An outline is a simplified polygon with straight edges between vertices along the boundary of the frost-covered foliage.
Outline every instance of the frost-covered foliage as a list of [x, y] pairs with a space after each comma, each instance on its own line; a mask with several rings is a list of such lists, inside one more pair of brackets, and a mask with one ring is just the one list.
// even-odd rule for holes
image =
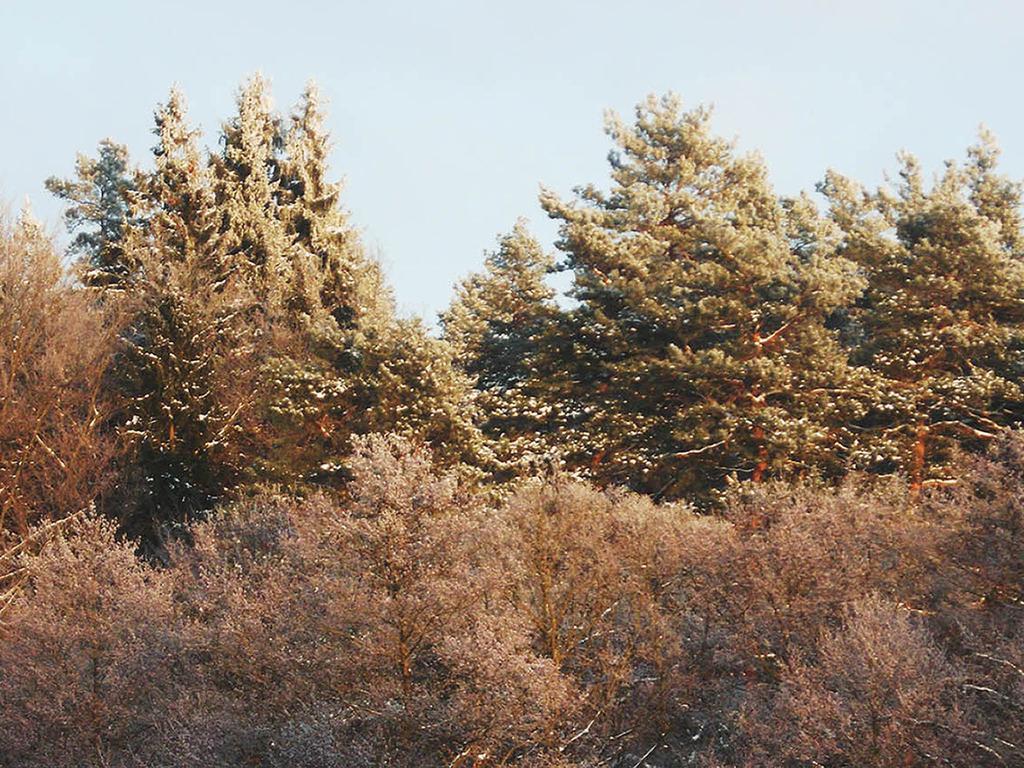
[[739, 156], [730, 143], [711, 134], [707, 109], [683, 112], [679, 99], [668, 97], [641, 103], [632, 124], [610, 115], [606, 128], [616, 147], [610, 157], [612, 185], [607, 193], [590, 186], [578, 188], [576, 201], [568, 202], [545, 190], [540, 199], [545, 211], [560, 224], [559, 246], [574, 277], [572, 296], [580, 303], [571, 313], [576, 351], [561, 367], [574, 369], [566, 397], [581, 404], [580, 432], [569, 454], [591, 465], [595, 477], [669, 497], [708, 495], [730, 475], [756, 480], [802, 474], [812, 467], [828, 473], [842, 458], [841, 434], [832, 426], [849, 418], [856, 401], [836, 395], [851, 386], [846, 354], [824, 322], [831, 312], [852, 302], [864, 286], [851, 261], [836, 252], [828, 229], [808, 199], [782, 201], [768, 184], [766, 166], [757, 156]]
[[558, 322], [561, 313], [555, 302], [555, 292], [545, 281], [555, 262], [532, 236], [521, 219], [510, 233], [500, 238], [498, 250], [488, 256], [484, 271], [462, 281], [449, 308], [440, 316], [444, 339], [451, 345], [458, 365], [473, 379], [480, 394], [477, 401], [482, 431], [488, 442], [488, 468], [498, 478], [530, 474], [556, 443], [559, 430], [569, 426], [563, 402], [551, 397], [544, 383], [557, 373], [545, 365], [553, 361], [549, 348], [553, 339], [552, 329]]
[[0, 212], [0, 552], [5, 533], [24, 536], [32, 524], [76, 513], [110, 488], [112, 465], [119, 452], [117, 442], [107, 427], [115, 407], [115, 397], [105, 385], [104, 374], [114, 347], [115, 325], [110, 314], [92, 305], [89, 297], [67, 285], [57, 252], [27, 210], [13, 223]]
[[852, 467], [880, 474], [904, 473], [918, 488], [955, 479], [954, 448], [981, 449], [1000, 432], [1021, 422], [1024, 333], [1024, 273], [1021, 266], [1020, 185], [998, 173], [998, 149], [987, 134], [929, 188], [916, 161], [904, 156], [900, 183], [871, 193], [831, 171], [819, 187], [829, 205], [822, 214], [808, 195], [783, 200], [772, 190], [762, 159], [738, 154], [731, 143], [713, 134], [708, 109], [686, 110], [671, 96], [641, 103], [632, 122], [610, 115], [610, 189], [582, 185], [571, 201], [543, 191], [541, 206], [560, 225], [558, 268], [574, 276], [568, 302], [557, 305], [543, 279], [552, 262], [521, 227], [503, 239], [482, 273], [464, 280], [443, 319], [446, 337], [460, 352], [460, 364], [475, 378], [484, 412], [483, 428], [503, 473], [530, 474], [530, 454], [558, 458], [601, 483], [619, 483], [665, 498], [685, 498], [713, 507], [729, 482], [818, 475], [835, 478]]
[[1021, 437], [1005, 441], [991, 458], [974, 461], [959, 492], [932, 491], [913, 503], [904, 485], [857, 481], [838, 488], [769, 485], [729, 498], [726, 517], [711, 518], [623, 491], [603, 491], [559, 475], [522, 483], [508, 501], [495, 505], [432, 465], [429, 454], [395, 435], [358, 439], [344, 501], [317, 493], [301, 501], [271, 489], [253, 490], [193, 527], [189, 544], [174, 544], [163, 569], [139, 561], [110, 524], [91, 516], [48, 531], [12, 556], [20, 575], [0, 625], [0, 758], [17, 766], [306, 766], [399, 765], [520, 766], [847, 765], [855, 766], [1012, 765], [1021, 755], [1020, 557]]
[[[541, 205], [560, 225], [558, 261], [519, 223], [457, 291], [437, 339], [421, 319], [399, 317], [379, 266], [365, 251], [327, 168], [330, 141], [319, 93], [311, 85], [287, 117], [273, 109], [266, 79], [247, 81], [213, 151], [204, 148], [177, 91], [156, 110], [152, 162], [135, 169], [122, 145], [103, 141], [97, 159], [78, 158], [76, 179], [47, 183], [67, 204], [76, 270], [68, 273], [29, 216], [0, 229], [0, 766], [394, 766], [610, 768], [689, 766], [1024, 766], [1024, 529], [1022, 525], [1024, 292], [1019, 186], [996, 172], [997, 151], [987, 136], [929, 188], [909, 158], [896, 187], [869, 193], [832, 172], [820, 186], [829, 208], [820, 214], [809, 197], [779, 199], [762, 161], [712, 134], [707, 110], [685, 111], [675, 97], [645, 100], [632, 123], [611, 115], [611, 189], [580, 188], [571, 202], [544, 191]], [[561, 298], [547, 280], [558, 269], [572, 272], [572, 290]]]
[[112, 360], [110, 384], [124, 405], [115, 434], [131, 450], [108, 510], [123, 521], [123, 530], [154, 552], [189, 519], [202, 515], [250, 480], [268, 480], [297, 484], [337, 485], [347, 477], [354, 435], [393, 430], [432, 444], [439, 462], [478, 463], [480, 447], [470, 383], [453, 365], [448, 345], [431, 337], [422, 323], [397, 317], [378, 265], [366, 255], [340, 203], [341, 185], [328, 179], [327, 156], [330, 144], [317, 90], [310, 85], [288, 121], [273, 110], [267, 81], [257, 75], [239, 90], [236, 113], [222, 128], [218, 153], [202, 149], [199, 131], [189, 126], [183, 94], [175, 90], [156, 111], [152, 169], [131, 169], [125, 148], [104, 141], [97, 160], [79, 158], [76, 180], [50, 180], [50, 189], [71, 203], [66, 220], [77, 235], [70, 252], [86, 261], [85, 282], [99, 288], [100, 301], [123, 311], [122, 352]]
[[948, 163], [945, 171], [929, 189], [919, 164], [911, 155], [903, 156], [899, 184], [868, 193], [852, 181], [831, 171], [819, 188], [829, 199], [831, 220], [841, 229], [840, 252], [857, 263], [868, 279], [865, 292], [837, 321], [854, 360], [870, 372], [866, 401], [869, 408], [856, 424], [857, 434], [850, 447], [853, 464], [886, 472], [901, 466], [918, 486], [956, 476], [949, 460], [956, 445], [982, 446], [1008, 425], [1019, 423], [1024, 411], [1021, 377], [1024, 369], [1024, 242], [1021, 238], [1021, 186], [998, 173], [998, 149], [991, 135], [984, 132], [964, 164]]

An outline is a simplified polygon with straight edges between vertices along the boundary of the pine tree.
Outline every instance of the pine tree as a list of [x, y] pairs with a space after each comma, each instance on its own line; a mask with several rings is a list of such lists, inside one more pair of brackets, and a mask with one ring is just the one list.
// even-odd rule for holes
[[474, 379], [482, 421], [481, 426], [502, 477], [528, 470], [537, 459], [550, 454], [557, 440], [555, 433], [564, 420], [560, 416], [561, 401], [548, 402], [545, 395], [550, 394], [550, 372], [541, 370], [553, 329], [562, 315], [555, 301], [555, 291], [545, 280], [554, 268], [553, 256], [546, 254], [521, 219], [510, 233], [500, 238], [498, 249], [487, 257], [484, 270], [462, 281], [448, 310], [440, 316], [445, 340], [451, 345], [461, 370]]
[[577, 190], [577, 203], [566, 203], [549, 191], [541, 196], [545, 210], [562, 224], [560, 246], [574, 275], [576, 347], [565, 367], [574, 371], [572, 398], [580, 404], [581, 425], [576, 431], [577, 462], [588, 456], [594, 475], [607, 482], [626, 483], [664, 497], [718, 488], [729, 476], [758, 480], [834, 467], [843, 457], [842, 410], [857, 407], [838, 394], [848, 376], [844, 353], [824, 322], [829, 313], [851, 302], [862, 288], [851, 263], [831, 253], [828, 239], [812, 236], [825, 226], [805, 198], [783, 205], [769, 185], [760, 159], [737, 156], [731, 144], [710, 134], [708, 110], [683, 111], [675, 96], [641, 103], [632, 126], [612, 114], [606, 128], [618, 148], [610, 156], [613, 186], [607, 194], [590, 185]]
[[869, 282], [862, 300], [849, 312], [843, 329], [857, 362], [869, 367], [875, 377], [872, 409], [856, 426], [861, 432], [853, 454], [858, 466], [881, 472], [905, 471], [915, 487], [950, 479], [953, 446], [979, 447], [1024, 416], [1024, 269], [1021, 234], [1021, 188], [996, 172], [998, 151], [990, 135], [984, 133], [979, 144], [969, 150], [966, 165], [950, 164], [929, 190], [916, 159], [904, 154], [898, 185], [869, 193], [834, 172], [820, 186], [831, 202], [831, 217], [843, 231], [842, 252], [864, 270]]
[[96, 159], [81, 155], [76, 158], [76, 179], [49, 178], [46, 182], [47, 190], [69, 204], [63, 215], [67, 230], [74, 235], [68, 249], [70, 254], [81, 258], [85, 266], [83, 278], [87, 284], [101, 286], [121, 283], [131, 272], [134, 266], [126, 261], [123, 245], [125, 230], [131, 222], [132, 197], [138, 185], [139, 174], [130, 167], [127, 147], [107, 139], [100, 142]]
[[151, 295], [146, 295], [126, 338], [125, 351], [118, 369], [118, 383], [127, 400], [122, 434], [133, 444], [132, 472], [124, 481], [126, 495], [120, 515], [123, 530], [130, 536], [141, 540], [145, 549], [158, 548], [167, 536], [176, 534], [180, 526], [209, 509], [235, 481], [237, 472], [231, 461], [220, 461], [216, 455], [230, 425], [219, 411], [215, 381], [216, 364], [215, 347], [210, 337], [211, 323], [198, 312], [193, 297], [164, 286], [150, 286]]
[[283, 310], [276, 322], [274, 352], [264, 367], [271, 386], [266, 406], [274, 442], [266, 469], [279, 479], [326, 482], [343, 475], [344, 463], [339, 459], [346, 453], [362, 407], [356, 405], [354, 381], [363, 362], [357, 347], [359, 322], [380, 299], [381, 285], [376, 267], [365, 258], [357, 236], [341, 206], [341, 184], [328, 180], [329, 141], [317, 87], [310, 83], [292, 115], [278, 159], [279, 180], [275, 188], [275, 203], [287, 244], [289, 283], [285, 290]]

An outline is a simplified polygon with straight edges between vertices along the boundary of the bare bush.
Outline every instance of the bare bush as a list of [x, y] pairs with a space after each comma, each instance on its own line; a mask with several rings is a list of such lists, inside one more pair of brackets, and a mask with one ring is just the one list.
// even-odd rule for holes
[[88, 516], [32, 532], [8, 560], [19, 576], [0, 621], [0, 755], [11, 764], [34, 766], [444, 766], [459, 768], [503, 766], [838, 766], [1015, 765], [1020, 759], [1024, 666], [1016, 592], [1016, 506], [1022, 490], [1015, 443], [1002, 444], [988, 460], [966, 463], [963, 486], [910, 497], [902, 484], [851, 482], [839, 488], [767, 485], [733, 496], [724, 517], [709, 517], [618, 490], [601, 490], [561, 476], [525, 482], [501, 504], [469, 491], [452, 472], [437, 472], [425, 450], [395, 436], [358, 439], [344, 496], [296, 495], [272, 488], [252, 488], [191, 528], [189, 538], [171, 545], [164, 569], [143, 564], [109, 524]]
[[[853, 602], [846, 612], [842, 626], [824, 633], [816, 649], [796, 659], [781, 677], [777, 702], [771, 714], [747, 712], [750, 727], [759, 737], [755, 755], [760, 754], [759, 764], [776, 765], [780, 757], [825, 765], [876, 766], [880, 768], [947, 762], [958, 754], [950, 735], [961, 729], [956, 704], [957, 673], [918, 622], [906, 611], [875, 596]], [[774, 747], [766, 756], [763, 748]]]
[[4, 617], [0, 633], [0, 753], [14, 765], [33, 766], [127, 764], [126, 756], [148, 742], [160, 718], [160, 706], [172, 689], [181, 659], [169, 578], [137, 561], [132, 546], [117, 542], [112, 524], [89, 516], [52, 541], [39, 553], [25, 557], [21, 563], [27, 578], [15, 605]]
[[52, 244], [27, 214], [14, 223], [0, 219], [0, 531], [23, 537], [36, 522], [62, 517], [85, 507], [108, 487], [117, 447], [109, 426], [113, 403], [103, 381], [113, 350], [113, 328], [85, 291], [70, 286]]

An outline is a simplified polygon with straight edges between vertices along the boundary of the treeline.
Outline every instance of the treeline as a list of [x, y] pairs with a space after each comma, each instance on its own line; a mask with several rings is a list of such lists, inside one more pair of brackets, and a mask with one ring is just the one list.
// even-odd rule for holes
[[[77, 257], [76, 285], [62, 279], [55, 254], [27, 217], [2, 234], [11, 288], [5, 291], [3, 365], [10, 388], [0, 423], [5, 447], [0, 464], [0, 507], [6, 527], [20, 535], [47, 513], [67, 513], [93, 502], [119, 520], [122, 532], [155, 551], [187, 522], [253, 481], [334, 487], [344, 480], [352, 435], [393, 431], [431, 444], [442, 463], [475, 466], [482, 446], [468, 378], [452, 364], [450, 346], [430, 336], [421, 321], [397, 318], [378, 265], [366, 256], [339, 203], [339, 186], [325, 177], [329, 145], [315, 89], [309, 88], [288, 121], [271, 110], [265, 81], [255, 78], [239, 93], [237, 114], [223, 125], [217, 154], [201, 149], [198, 132], [188, 124], [182, 96], [176, 92], [156, 111], [152, 167], [146, 172], [131, 165], [125, 148], [105, 140], [95, 158], [78, 157], [75, 179], [49, 179], [47, 187], [66, 202], [71, 254]], [[63, 477], [67, 440], [90, 478], [55, 498], [55, 476]], [[86, 332], [95, 354], [86, 362], [73, 335]], [[62, 305], [75, 302], [75, 316]], [[67, 398], [81, 388], [79, 402]]]
[[[816, 765], [1024, 765], [1024, 678], [1021, 421], [1024, 416], [1024, 267], [1019, 184], [1001, 175], [989, 135], [929, 183], [908, 155], [894, 184], [872, 192], [830, 171], [813, 198], [777, 196], [761, 162], [711, 133], [707, 110], [685, 111], [675, 97], [645, 100], [632, 122], [609, 117], [611, 184], [580, 187], [570, 201], [544, 190], [540, 203], [561, 229], [552, 254], [519, 221], [440, 315], [440, 335], [397, 313], [379, 266], [364, 250], [326, 165], [330, 142], [315, 87], [285, 116], [273, 110], [265, 80], [246, 83], [214, 149], [205, 149], [177, 91], [156, 109], [152, 158], [140, 167], [112, 140], [46, 186], [66, 203], [71, 268], [27, 212], [0, 228], [0, 765], [451, 765]], [[572, 273], [570, 293], [559, 297], [548, 280], [558, 270]]]
[[[95, 501], [117, 511], [125, 532], [153, 543], [253, 480], [336, 488], [345, 482], [352, 435], [391, 431], [430, 444], [436, 461], [498, 485], [553, 463], [597, 481], [712, 508], [730, 482], [841, 476], [851, 470], [904, 475], [916, 488], [955, 481], [954, 448], [979, 449], [1024, 417], [1024, 292], [1019, 185], [998, 174], [996, 148], [988, 135], [929, 186], [913, 159], [905, 156], [898, 184], [872, 193], [831, 171], [819, 188], [828, 206], [822, 213], [809, 196], [783, 200], [770, 188], [763, 163], [711, 134], [706, 110], [683, 111], [675, 98], [644, 101], [631, 124], [611, 116], [611, 188], [581, 187], [571, 202], [544, 191], [541, 205], [562, 226], [557, 259], [517, 223], [480, 272], [460, 284], [436, 340], [419, 321], [398, 318], [379, 267], [363, 250], [325, 165], [330, 145], [316, 91], [311, 86], [287, 119], [271, 109], [266, 81], [255, 77], [239, 93], [237, 113], [222, 126], [217, 152], [203, 150], [177, 91], [155, 113], [153, 160], [145, 170], [132, 165], [123, 146], [105, 140], [95, 158], [79, 157], [74, 179], [50, 179], [47, 186], [65, 202], [78, 283], [64, 281], [48, 245], [28, 219], [3, 231], [6, 269], [4, 363], [7, 383], [0, 493], [5, 527], [20, 534], [40, 517]], [[63, 365], [82, 401], [53, 408], [54, 364]], [[569, 301], [560, 301], [546, 280], [554, 269], [572, 271]], [[59, 466], [71, 459], [77, 480]]]

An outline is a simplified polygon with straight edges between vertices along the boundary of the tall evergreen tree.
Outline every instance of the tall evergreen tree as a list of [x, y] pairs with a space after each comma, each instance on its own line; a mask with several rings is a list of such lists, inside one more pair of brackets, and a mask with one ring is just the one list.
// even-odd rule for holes
[[187, 124], [183, 96], [176, 92], [155, 113], [154, 169], [141, 183], [135, 212], [146, 225], [131, 227], [123, 241], [125, 252], [139, 267], [129, 283], [125, 304], [131, 318], [124, 335], [124, 351], [115, 363], [115, 374], [124, 395], [125, 409], [122, 432], [133, 446], [133, 464], [125, 483], [119, 511], [123, 529], [153, 550], [180, 525], [209, 508], [243, 478], [252, 453], [251, 430], [245, 429], [255, 410], [254, 351], [259, 328], [255, 297], [242, 275], [231, 272], [220, 234], [212, 173], [197, 143], [198, 133]]
[[[242, 90], [237, 117], [225, 126], [224, 151], [217, 167], [229, 243], [256, 243], [255, 249], [234, 245], [228, 251], [249, 254], [248, 263], [256, 265], [262, 282], [255, 292], [268, 304], [273, 350], [263, 369], [270, 388], [266, 403], [274, 446], [267, 456], [269, 474], [280, 479], [328, 482], [345, 476], [352, 435], [375, 431], [397, 431], [433, 442], [440, 458], [466, 459], [477, 436], [469, 406], [469, 384], [454, 370], [446, 345], [430, 338], [419, 323], [398, 319], [378, 265], [365, 255], [357, 234], [340, 205], [341, 185], [329, 180], [327, 163], [330, 144], [316, 87], [308, 86], [285, 131], [271, 110], [265, 82], [256, 78]], [[239, 238], [237, 232], [246, 230], [231, 222], [252, 222], [265, 229], [265, 237]], [[254, 182], [245, 168], [264, 168]]]
[[199, 148], [197, 131], [187, 125], [183, 96], [175, 92], [157, 111], [153, 171], [129, 176], [123, 150], [104, 143], [100, 162], [80, 159], [79, 180], [51, 183], [55, 193], [75, 202], [67, 222], [83, 229], [75, 244], [90, 264], [117, 279], [96, 282], [117, 285], [129, 317], [115, 374], [127, 397], [124, 433], [134, 444], [133, 482], [125, 484], [126, 527], [155, 541], [172, 525], [202, 510], [252, 473], [283, 481], [330, 482], [344, 476], [352, 435], [373, 431], [395, 431], [433, 442], [438, 458], [463, 462], [479, 448], [470, 383], [454, 366], [449, 345], [431, 337], [421, 323], [398, 318], [378, 264], [367, 256], [340, 203], [340, 184], [328, 180], [327, 157], [330, 145], [315, 86], [307, 89], [287, 126], [272, 108], [267, 82], [257, 75], [240, 89], [236, 114], [223, 125], [220, 151], [211, 157]]
[[140, 298], [140, 306], [125, 338], [125, 350], [117, 368], [118, 382], [126, 400], [123, 434], [133, 443], [133, 462], [124, 482], [118, 512], [125, 533], [142, 540], [146, 549], [158, 549], [165, 537], [175, 534], [179, 526], [209, 510], [239, 479], [241, 463], [231, 450], [237, 441], [238, 415], [225, 408], [219, 344], [216, 339], [217, 321], [199, 307], [197, 297], [177, 286], [148, 283]]
[[69, 253], [82, 259], [84, 266], [83, 279], [87, 284], [100, 286], [121, 283], [130, 273], [133, 266], [126, 261], [123, 244], [126, 227], [130, 224], [132, 199], [139, 181], [138, 173], [131, 168], [127, 148], [108, 139], [100, 141], [96, 159], [79, 154], [76, 160], [76, 179], [65, 179], [50, 177], [46, 182], [46, 188], [53, 194], [69, 204], [64, 213], [65, 226], [74, 236], [69, 246]]
[[869, 193], [836, 173], [829, 173], [821, 188], [831, 203], [831, 217], [843, 231], [842, 252], [867, 274], [868, 286], [861, 301], [849, 311], [844, 330], [857, 362], [869, 367], [876, 378], [871, 411], [856, 426], [861, 432], [853, 453], [858, 465], [877, 471], [904, 470], [916, 486], [950, 479], [953, 446], [979, 447], [1024, 416], [1024, 267], [1021, 233], [1021, 187], [997, 173], [998, 151], [990, 135], [984, 134], [963, 165], [950, 163], [930, 189], [915, 158], [904, 154], [898, 184]]
[[364, 255], [357, 234], [341, 204], [342, 185], [327, 178], [328, 159], [331, 143], [326, 129], [319, 88], [311, 82], [306, 88], [291, 118], [284, 142], [279, 197], [282, 217], [290, 240], [297, 249], [295, 270], [302, 282], [303, 289], [319, 295], [307, 297], [306, 311], [315, 314], [314, 305], [325, 308], [342, 328], [349, 328], [378, 301], [381, 288], [378, 266]]
[[207, 158], [199, 143], [200, 131], [188, 125], [184, 95], [176, 89], [172, 89], [167, 102], [156, 110], [154, 132], [159, 140], [153, 148], [154, 170], [146, 176], [142, 203], [146, 208], [144, 216], [148, 229], [168, 248], [168, 257], [180, 262], [196, 262], [196, 275], [217, 284], [226, 277], [227, 265], [219, 225], [214, 177]]
[[[308, 85], [284, 132], [278, 163], [279, 178], [275, 188], [275, 202], [286, 239], [289, 281], [284, 299], [284, 311], [276, 328], [275, 352], [265, 367], [272, 386], [267, 405], [275, 443], [268, 468], [275, 477], [326, 482], [344, 474], [343, 456], [348, 453], [350, 436], [356, 432], [365, 407], [357, 402], [355, 381], [366, 360], [360, 349], [360, 325], [385, 298], [378, 267], [365, 257], [357, 235], [341, 205], [341, 184], [328, 179], [329, 140], [317, 87]], [[389, 312], [373, 319], [390, 319]]]
[[456, 368], [451, 346], [443, 340], [433, 338], [420, 320], [391, 317], [385, 322], [366, 326], [361, 334], [361, 367], [355, 381], [354, 393], [361, 410], [358, 433], [394, 432], [431, 446], [438, 464], [444, 467], [461, 464], [467, 467], [479, 465], [482, 460], [481, 436], [478, 427], [478, 407], [473, 396], [471, 380]]
[[581, 349], [574, 353], [575, 393], [584, 410], [577, 448], [601, 480], [626, 483], [660, 495], [694, 494], [720, 486], [728, 476], [758, 480], [836, 466], [842, 459], [844, 410], [857, 405], [838, 394], [848, 377], [845, 354], [823, 321], [831, 312], [852, 302], [862, 287], [850, 262], [831, 253], [827, 239], [806, 236], [824, 227], [806, 199], [783, 204], [770, 188], [760, 159], [737, 156], [731, 144], [710, 134], [706, 109], [682, 112], [679, 100], [672, 96], [639, 105], [633, 126], [612, 115], [606, 129], [618, 148], [610, 156], [613, 184], [608, 194], [590, 186], [578, 189], [576, 203], [566, 203], [550, 192], [542, 194], [542, 206], [562, 224], [560, 246], [574, 275], [575, 321]]
[[483, 272], [469, 276], [458, 285], [451, 306], [440, 316], [445, 340], [452, 346], [460, 368], [474, 379], [482, 421], [481, 426], [500, 476], [527, 470], [540, 457], [549, 454], [557, 441], [555, 433], [565, 420], [560, 415], [562, 400], [550, 401], [552, 371], [543, 370], [553, 329], [562, 316], [555, 300], [555, 290], [545, 281], [555, 265], [554, 258], [543, 250], [521, 219], [510, 233], [500, 238], [498, 249], [487, 257]]
[[281, 153], [284, 141], [280, 119], [272, 109], [268, 82], [257, 74], [240, 89], [237, 101], [237, 114], [223, 126], [221, 153], [214, 159], [217, 182], [217, 202], [221, 215], [221, 232], [232, 270], [244, 276], [256, 293], [269, 316], [283, 314], [293, 279], [289, 240], [279, 207], [280, 195]]

